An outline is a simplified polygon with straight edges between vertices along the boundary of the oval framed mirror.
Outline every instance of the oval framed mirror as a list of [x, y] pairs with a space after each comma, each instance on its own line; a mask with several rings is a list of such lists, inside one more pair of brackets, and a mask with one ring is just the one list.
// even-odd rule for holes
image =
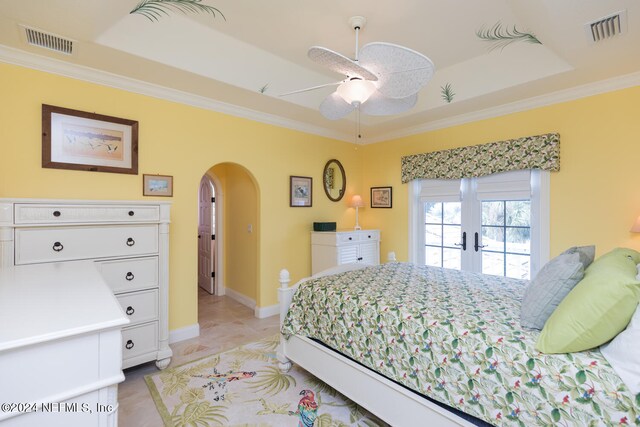
[[330, 200], [336, 202], [342, 199], [344, 195], [346, 186], [346, 177], [344, 169], [341, 163], [336, 159], [331, 159], [325, 165], [323, 173], [323, 185], [325, 193]]

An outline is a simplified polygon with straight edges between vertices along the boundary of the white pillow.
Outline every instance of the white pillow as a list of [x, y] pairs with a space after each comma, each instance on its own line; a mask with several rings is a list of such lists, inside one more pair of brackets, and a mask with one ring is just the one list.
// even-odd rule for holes
[[639, 305], [626, 329], [619, 334], [610, 342], [600, 347], [601, 352], [606, 359], [634, 395], [640, 393], [640, 305]]

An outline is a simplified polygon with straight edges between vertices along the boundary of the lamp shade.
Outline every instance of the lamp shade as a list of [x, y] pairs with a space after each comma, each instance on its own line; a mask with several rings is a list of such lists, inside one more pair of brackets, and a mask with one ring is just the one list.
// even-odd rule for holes
[[630, 232], [640, 232], [640, 215], [635, 221], [630, 230]]
[[351, 207], [364, 207], [364, 203], [360, 195], [354, 195], [353, 197], [352, 195], [351, 204], [350, 202]]
[[375, 85], [369, 81], [357, 79], [353, 79], [343, 83], [337, 88], [336, 92], [348, 103], [352, 105], [358, 105], [364, 103], [373, 93], [376, 89]]

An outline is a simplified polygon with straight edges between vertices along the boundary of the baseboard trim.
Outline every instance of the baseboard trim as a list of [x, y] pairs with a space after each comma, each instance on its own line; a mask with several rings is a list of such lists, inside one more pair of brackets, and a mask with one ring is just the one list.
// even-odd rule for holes
[[255, 317], [260, 318], [265, 318], [273, 316], [279, 314], [280, 310], [279, 304], [263, 307], [258, 307], [256, 306], [254, 310], [255, 316]]
[[233, 299], [243, 305], [253, 310], [256, 306], [256, 301], [234, 290], [227, 287], [225, 290], [225, 295]]
[[169, 331], [169, 342], [170, 344], [198, 337], [200, 334], [200, 328], [198, 323], [181, 328]]

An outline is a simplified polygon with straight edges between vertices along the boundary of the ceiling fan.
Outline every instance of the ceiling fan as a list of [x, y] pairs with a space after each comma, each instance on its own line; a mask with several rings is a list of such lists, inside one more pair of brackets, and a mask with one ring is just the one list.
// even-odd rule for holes
[[338, 85], [337, 90], [326, 97], [319, 107], [321, 113], [326, 119], [339, 120], [355, 110], [368, 115], [380, 116], [397, 114], [411, 109], [416, 103], [419, 90], [432, 78], [434, 71], [434, 64], [429, 58], [411, 49], [390, 43], [378, 42], [369, 43], [358, 50], [358, 34], [366, 23], [366, 17], [354, 16], [349, 19], [349, 24], [356, 32], [356, 47], [354, 60], [324, 47], [314, 46], [309, 49], [308, 56], [311, 60], [345, 76], [341, 81], [312, 87], [287, 93], [282, 96], [314, 90], [324, 87]]

